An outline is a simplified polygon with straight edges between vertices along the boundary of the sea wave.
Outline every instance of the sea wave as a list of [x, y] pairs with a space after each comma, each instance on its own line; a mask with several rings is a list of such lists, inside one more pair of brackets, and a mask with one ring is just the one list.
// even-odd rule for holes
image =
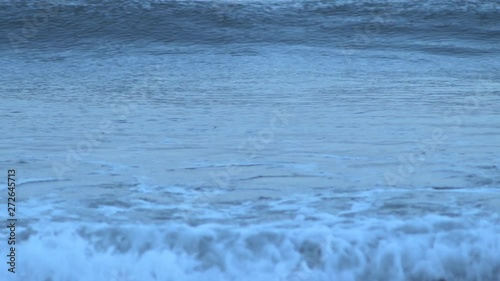
[[282, 281], [311, 280], [339, 280], [343, 281], [364, 280], [425, 281], [451, 280], [458, 281], [496, 281], [500, 273], [500, 263], [497, 256], [500, 249], [499, 226], [491, 221], [444, 217], [433, 215], [404, 221], [396, 218], [376, 219], [364, 219], [359, 222], [349, 222], [332, 225], [312, 225], [302, 222], [300, 227], [289, 227], [273, 225], [253, 225], [241, 226], [206, 224], [195, 226], [171, 223], [162, 226], [137, 224], [115, 226], [101, 223], [51, 223], [50, 228], [41, 223], [21, 230], [19, 251], [25, 257], [20, 259], [18, 276], [23, 280], [50, 280], [54, 281], [71, 280], [119, 281], [130, 280], [278, 280]]
[[500, 37], [499, 17], [500, 5], [497, 1], [398, 1], [369, 0], [357, 1], [312, 1], [298, 0], [265, 2], [261, 1], [97, 1], [90, 0], [70, 1], [0, 1], [0, 26], [6, 36], [0, 45], [16, 44], [23, 48], [23, 42], [39, 43], [45, 46], [74, 46], [95, 38], [123, 42], [148, 42], [194, 44], [262, 43], [321, 45], [335, 47], [364, 48], [391, 48], [450, 53], [457, 52], [467, 54], [490, 53], [497, 50], [497, 42]]

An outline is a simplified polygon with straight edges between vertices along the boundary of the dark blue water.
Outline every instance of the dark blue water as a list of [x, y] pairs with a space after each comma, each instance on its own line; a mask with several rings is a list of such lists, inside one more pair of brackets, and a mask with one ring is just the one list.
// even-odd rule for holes
[[47, 1], [1, 1], [0, 6], [0, 28], [3, 34], [0, 45], [2, 49], [17, 48], [23, 49], [78, 48], [98, 49], [109, 43], [126, 44], [145, 46], [152, 43], [169, 44], [174, 43], [190, 45], [203, 44], [222, 46], [231, 43], [301, 45], [345, 49], [367, 49], [388, 51], [399, 50], [456, 56], [489, 56], [498, 54], [500, 34], [500, 4], [496, 1], [396, 1], [366, 0], [362, 1], [151, 1], [75, 1], [59, 3]]

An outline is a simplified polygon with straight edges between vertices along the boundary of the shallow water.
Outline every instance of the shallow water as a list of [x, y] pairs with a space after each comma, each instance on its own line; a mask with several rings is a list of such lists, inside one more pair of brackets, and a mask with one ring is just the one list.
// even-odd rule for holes
[[[17, 46], [8, 41], [0, 43], [0, 89], [3, 99], [0, 109], [4, 133], [0, 143], [0, 170], [17, 170], [19, 259], [17, 277], [21, 280], [347, 280], [483, 280], [500, 281], [500, 154], [499, 38], [498, 3], [465, 1], [453, 4], [405, 1], [288, 1], [267, 3], [247, 2], [152, 2], [94, 3], [86, 0], [63, 4], [49, 3], [50, 9], [23, 2], [1, 1], [0, 26], [10, 34], [22, 34], [21, 15], [47, 14], [47, 23], [36, 28], [36, 35]], [[1, 278], [12, 278], [5, 268], [1, 270]], [[376, 23], [379, 29], [367, 32]], [[0, 197], [6, 202], [6, 191]]]

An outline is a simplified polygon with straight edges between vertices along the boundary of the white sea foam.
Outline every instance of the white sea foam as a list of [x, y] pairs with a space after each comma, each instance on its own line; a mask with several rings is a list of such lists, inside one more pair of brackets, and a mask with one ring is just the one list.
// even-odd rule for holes
[[[307, 222], [297, 227], [286, 226], [287, 222], [243, 226], [208, 224], [194, 226], [172, 223], [121, 225], [69, 223], [34, 224], [20, 229], [19, 255], [30, 258], [19, 258], [18, 277], [26, 281], [51, 280], [55, 281], [72, 280], [118, 281], [133, 280], [300, 280], [366, 280], [425, 281], [430, 280], [497, 281], [500, 274], [500, 261], [497, 256], [500, 251], [500, 225], [483, 220], [472, 221], [462, 218], [450, 218], [439, 216], [426, 216], [409, 220], [401, 220], [396, 218], [376, 219], [361, 218], [350, 223], [337, 223], [330, 226]], [[7, 277], [6, 273], [1, 271], [0, 276]]]

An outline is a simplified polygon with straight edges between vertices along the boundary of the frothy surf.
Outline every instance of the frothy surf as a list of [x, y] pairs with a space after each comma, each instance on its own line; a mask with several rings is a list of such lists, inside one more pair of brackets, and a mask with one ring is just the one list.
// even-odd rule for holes
[[500, 224], [493, 224], [485, 220], [475, 220], [437, 216], [425, 216], [404, 221], [393, 217], [383, 219], [357, 218], [341, 223], [321, 225], [307, 220], [275, 224], [258, 224], [235, 228], [230, 225], [203, 224], [195, 227], [183, 224], [151, 225], [136, 224], [111, 226], [103, 224], [65, 223], [37, 224], [21, 231], [19, 253], [29, 253], [30, 258], [20, 259], [19, 268], [24, 268], [19, 277], [23, 280], [94, 280], [98, 281], [151, 280], [291, 280], [333, 280], [352, 281], [356, 280], [433, 281], [443, 280], [484, 281], [496, 281], [500, 275], [500, 263], [498, 256], [500, 249]]

